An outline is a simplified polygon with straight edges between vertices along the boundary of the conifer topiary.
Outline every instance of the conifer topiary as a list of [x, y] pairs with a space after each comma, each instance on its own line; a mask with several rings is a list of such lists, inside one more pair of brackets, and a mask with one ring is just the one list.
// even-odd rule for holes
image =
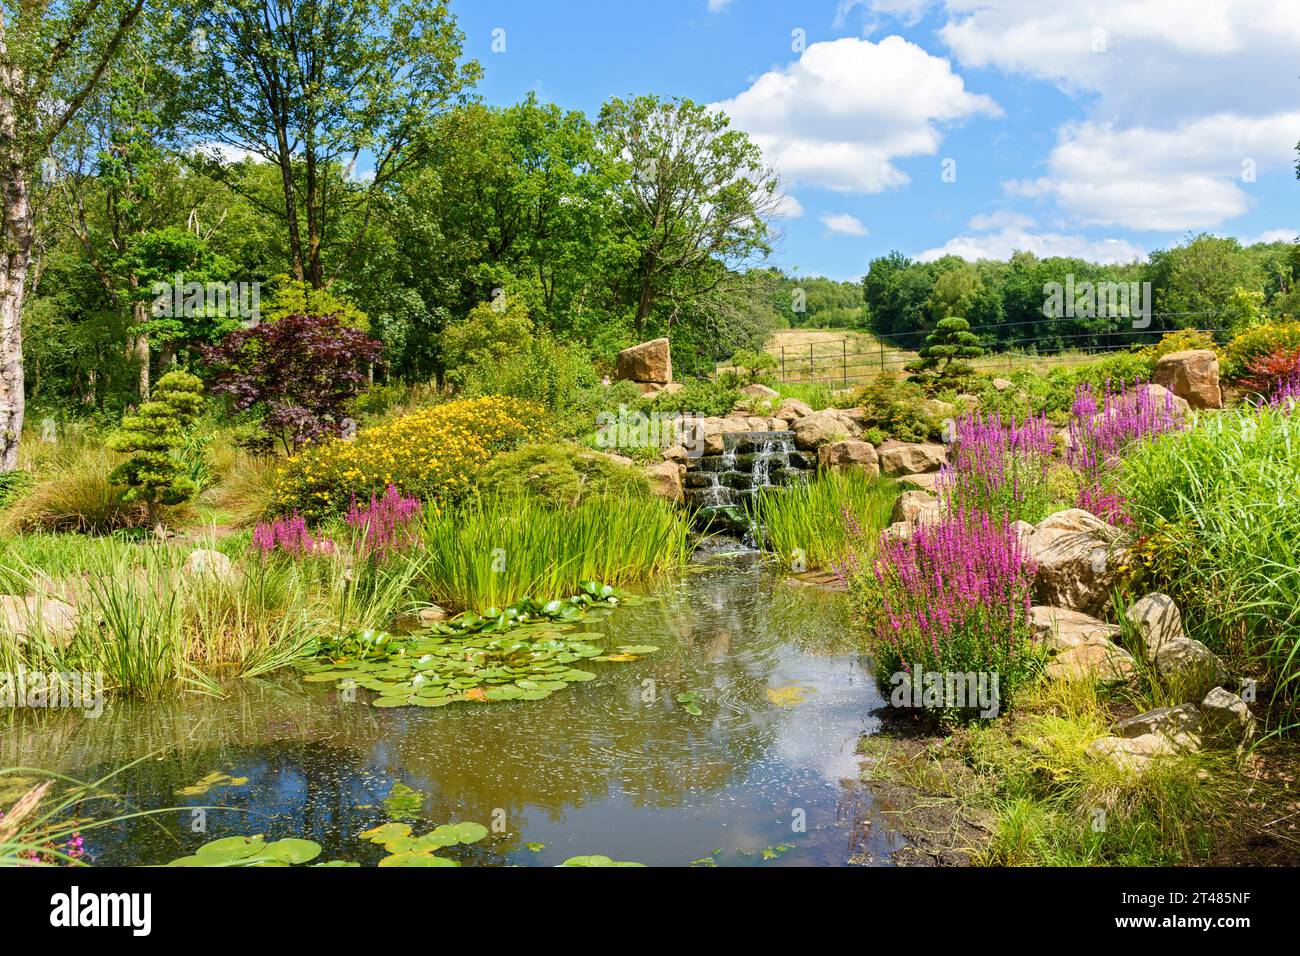
[[119, 431], [110, 438], [109, 447], [131, 456], [110, 473], [110, 482], [128, 487], [123, 500], [144, 502], [149, 508], [151, 521], [155, 518], [157, 506], [181, 504], [194, 496], [197, 488], [173, 453], [183, 442], [185, 429], [194, 421], [203, 404], [203, 385], [197, 377], [182, 371], [171, 371], [161, 377], [155, 385], [150, 400], [141, 403], [134, 413], [124, 416]]

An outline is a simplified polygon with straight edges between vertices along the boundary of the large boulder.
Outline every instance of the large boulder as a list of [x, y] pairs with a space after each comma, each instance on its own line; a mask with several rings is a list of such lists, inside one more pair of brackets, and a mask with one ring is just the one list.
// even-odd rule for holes
[[947, 460], [947, 446], [937, 443], [905, 443], [891, 440], [884, 443], [878, 449], [882, 471], [886, 474], [894, 477], [937, 472]]
[[805, 416], [794, 421], [791, 426], [795, 433], [795, 442], [797, 447], [804, 450], [811, 450], [830, 443], [847, 441], [858, 437], [859, 431], [853, 423], [845, 418], [835, 409], [825, 409]]
[[1240, 696], [1220, 687], [1215, 687], [1204, 698], [1201, 705], [1205, 737], [1208, 741], [1218, 744], [1237, 745], [1251, 738], [1255, 732], [1255, 720], [1246, 703]]
[[1178, 637], [1164, 643], [1155, 654], [1154, 660], [1157, 671], [1175, 691], [1182, 694], [1188, 699], [1201, 700], [1214, 688], [1226, 682], [1228, 675], [1219, 658], [1202, 643], [1188, 637]]
[[1050, 679], [1067, 680], [1091, 678], [1106, 682], [1123, 682], [1131, 678], [1136, 670], [1136, 663], [1128, 652], [1113, 641], [1119, 634], [1119, 628], [1082, 613], [1065, 608], [1036, 606], [1030, 612], [1031, 633], [1035, 639], [1042, 642], [1053, 655], [1046, 668], [1046, 674]]
[[666, 385], [672, 381], [672, 372], [669, 339], [665, 337], [653, 340], [623, 350], [617, 355], [615, 379]]
[[1219, 364], [1215, 352], [1208, 350], [1186, 350], [1163, 355], [1157, 362], [1153, 378], [1155, 383], [1168, 389], [1175, 395], [1186, 400], [1193, 409], [1222, 408], [1222, 395], [1219, 379]]
[[818, 464], [821, 469], [861, 469], [872, 475], [878, 475], [880, 471], [878, 456], [875, 448], [872, 444], [863, 441], [849, 440], [822, 445], [818, 450]]
[[1100, 758], [1108, 759], [1119, 768], [1136, 773], [1143, 773], [1157, 757], [1175, 755], [1176, 749], [1170, 740], [1158, 733], [1149, 733], [1134, 737], [1120, 737], [1114, 736], [1104, 737], [1094, 741], [1088, 746], [1088, 751]]
[[686, 466], [676, 461], [667, 460], [646, 467], [644, 471], [650, 483], [652, 493], [665, 499], [678, 503], [684, 502], [684, 482]]
[[1158, 734], [1169, 740], [1181, 749], [1199, 749], [1201, 743], [1200, 734], [1203, 723], [1202, 714], [1194, 704], [1187, 703], [1174, 707], [1160, 707], [1121, 721], [1116, 725], [1115, 735], [1124, 738], [1135, 738], [1150, 734]]
[[774, 389], [760, 383], [755, 383], [746, 386], [740, 389], [740, 393], [750, 398], [763, 398], [767, 399], [780, 397], [780, 393]]
[[76, 633], [78, 618], [77, 609], [62, 600], [42, 595], [31, 594], [26, 596], [0, 595], [0, 635], [10, 634], [20, 642], [38, 635], [56, 646], [65, 647]]
[[1159, 593], [1150, 593], [1129, 607], [1125, 615], [1142, 642], [1146, 658], [1150, 661], [1154, 661], [1160, 648], [1171, 641], [1185, 636], [1178, 607], [1169, 596]]
[[916, 524], [921, 522], [923, 516], [928, 517], [939, 512], [940, 508], [938, 500], [930, 493], [920, 490], [903, 491], [895, 500], [891, 517], [891, 522], [895, 523], [904, 522], [910, 524]]
[[1118, 546], [1116, 529], [1083, 509], [1070, 509], [1050, 516], [1039, 523], [1025, 541], [1026, 548], [1037, 569], [1034, 587], [1035, 596], [1041, 604], [1072, 609], [1095, 615], [1101, 614], [1109, 604], [1112, 588], [1120, 581], [1127, 554]]
[[1190, 413], [1191, 405], [1186, 399], [1180, 397], [1161, 385], [1153, 383], [1147, 386], [1148, 397], [1154, 402], [1157, 408], [1167, 407], [1184, 418]]

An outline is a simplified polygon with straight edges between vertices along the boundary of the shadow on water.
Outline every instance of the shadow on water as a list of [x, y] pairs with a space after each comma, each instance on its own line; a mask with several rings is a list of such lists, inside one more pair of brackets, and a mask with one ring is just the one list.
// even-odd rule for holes
[[[397, 780], [425, 795], [415, 832], [440, 823], [473, 819], [493, 829], [492, 835], [462, 854], [464, 862], [550, 866], [572, 855], [594, 853], [656, 865], [684, 864], [713, 855], [716, 864], [841, 865], [852, 856], [886, 862], [898, 842], [875, 819], [869, 793], [860, 787], [854, 750], [860, 735], [875, 729], [871, 711], [881, 704], [866, 663], [848, 643], [848, 610], [843, 596], [781, 583], [751, 555], [711, 558], [712, 566], [655, 587], [644, 603], [592, 615], [577, 630], [601, 632], [614, 644], [656, 644], [661, 650], [630, 663], [591, 664], [600, 676], [538, 701], [379, 710], [323, 684], [300, 683], [293, 675], [239, 683], [227, 699], [194, 697], [158, 702], [112, 702], [98, 720], [69, 716], [25, 718], [0, 737], [0, 764], [38, 766], [89, 779], [151, 753], [110, 783], [114, 792], [137, 808], [182, 806], [178, 814], [90, 832], [87, 847], [100, 864], [160, 863], [191, 852], [205, 841], [237, 833], [304, 836], [323, 844], [323, 858], [376, 862], [383, 852], [355, 836], [385, 818], [382, 801]], [[196, 796], [177, 795], [215, 770], [245, 781]], [[207, 805], [205, 833], [192, 832], [196, 808]], [[692, 694], [698, 716], [677, 699]]]

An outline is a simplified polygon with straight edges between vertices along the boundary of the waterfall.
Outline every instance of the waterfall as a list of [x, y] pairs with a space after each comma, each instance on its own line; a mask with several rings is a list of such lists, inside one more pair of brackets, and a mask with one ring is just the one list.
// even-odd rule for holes
[[750, 522], [743, 506], [760, 490], [805, 480], [817, 464], [815, 456], [796, 450], [793, 432], [737, 432], [724, 434], [722, 453], [694, 458], [688, 466], [686, 485], [687, 503], [695, 509], [698, 518], [706, 526], [720, 525], [738, 531], [747, 530]]

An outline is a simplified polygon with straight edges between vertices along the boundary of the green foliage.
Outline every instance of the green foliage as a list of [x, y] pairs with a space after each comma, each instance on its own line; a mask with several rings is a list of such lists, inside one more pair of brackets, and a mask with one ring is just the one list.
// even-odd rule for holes
[[430, 597], [441, 605], [483, 613], [488, 608], [504, 608], [530, 595], [576, 594], [583, 581], [597, 580], [620, 586], [682, 568], [689, 555], [690, 531], [686, 515], [670, 502], [648, 497], [590, 497], [573, 509], [557, 509], [531, 495], [481, 499], [463, 508], [426, 512], [425, 546], [430, 559], [424, 572]]
[[1300, 698], [1300, 415], [1284, 410], [1243, 408], [1198, 420], [1196, 427], [1139, 445], [1123, 458], [1115, 484], [1123, 489], [1140, 533], [1145, 536], [1143, 556], [1156, 587], [1169, 593], [1179, 604], [1190, 633], [1215, 650], [1243, 654], [1261, 663], [1278, 701], [1293, 709]]
[[512, 297], [506, 304], [498, 301], [478, 303], [465, 319], [449, 325], [442, 335], [442, 356], [448, 379], [453, 385], [462, 386], [472, 374], [484, 379], [490, 376], [492, 368], [510, 355], [530, 345], [533, 335], [533, 324], [524, 301]]
[[543, 445], [529, 445], [501, 455], [489, 463], [479, 475], [476, 485], [483, 496], [530, 496], [554, 507], [573, 507], [591, 497], [610, 496], [634, 497], [648, 495], [648, 481], [639, 470], [577, 445], [565, 443]]
[[733, 354], [729, 363], [732, 368], [741, 374], [745, 383], [754, 383], [766, 374], [777, 368], [778, 364], [777, 358], [771, 353], [766, 351], [744, 349]]
[[534, 403], [554, 413], [561, 428], [568, 434], [590, 427], [591, 419], [581, 413], [586, 393], [597, 385], [596, 374], [589, 358], [581, 347], [558, 341], [548, 333], [543, 332], [519, 342], [515, 349], [496, 359], [485, 358], [461, 369], [463, 392], [468, 396], [496, 395], [517, 398]]
[[724, 382], [704, 379], [688, 379], [681, 389], [671, 392], [660, 392], [642, 404], [642, 410], [649, 412], [691, 414], [706, 417], [718, 417], [727, 415], [742, 397], [737, 388]]
[[912, 381], [901, 381], [893, 375], [882, 375], [857, 389], [851, 397], [848, 407], [862, 407], [864, 428], [879, 430], [891, 438], [906, 442], [922, 442], [941, 436], [942, 421], [929, 412], [925, 404], [926, 397], [922, 388]]
[[925, 345], [919, 351], [920, 360], [906, 365], [906, 370], [914, 374], [921, 383], [932, 389], [940, 387], [956, 385], [972, 372], [970, 366], [962, 364], [958, 360], [976, 358], [984, 354], [979, 338], [970, 331], [970, 324], [965, 318], [948, 317], [940, 320], [926, 339]]
[[199, 488], [174, 455], [185, 443], [185, 431], [198, 414], [203, 402], [202, 384], [198, 378], [183, 371], [171, 371], [155, 384], [152, 399], [141, 404], [136, 414], [124, 416], [121, 430], [109, 439], [110, 448], [131, 456], [109, 475], [110, 482], [128, 486], [123, 501], [146, 503], [151, 513], [157, 505], [176, 505], [190, 500]]
[[1300, 321], [1285, 321], [1261, 325], [1247, 330], [1234, 338], [1224, 347], [1221, 368], [1222, 375], [1230, 381], [1235, 381], [1247, 373], [1251, 362], [1274, 353], [1300, 349]]
[[861, 530], [860, 541], [872, 541], [888, 525], [899, 488], [892, 480], [870, 476], [859, 469], [823, 473], [806, 483], [765, 489], [751, 501], [750, 510], [757, 527], [761, 528], [766, 548], [777, 556], [783, 568], [798, 570], [828, 569], [844, 559], [850, 544], [849, 516]]
[[266, 293], [260, 300], [260, 313], [262, 321], [274, 322], [293, 315], [321, 316], [335, 316], [343, 327], [367, 331], [371, 328], [368, 316], [349, 299], [326, 288], [313, 288], [309, 283], [281, 274], [270, 279]]

